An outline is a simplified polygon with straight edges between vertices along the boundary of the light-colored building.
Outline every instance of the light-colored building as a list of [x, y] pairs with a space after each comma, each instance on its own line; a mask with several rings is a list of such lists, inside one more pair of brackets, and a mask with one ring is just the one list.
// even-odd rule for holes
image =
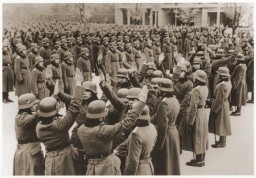
[[[157, 3], [159, 4], [153, 3], [149, 3], [145, 4], [140, 4], [138, 12], [141, 15], [140, 24], [145, 25], [153, 25], [162, 26], [170, 24], [171, 25], [179, 25], [182, 23], [174, 16], [176, 16], [175, 12], [180, 8], [196, 8], [196, 16], [194, 20], [194, 24], [192, 25], [199, 26], [208, 26], [217, 25], [217, 26], [222, 24], [226, 26], [228, 22], [227, 21], [226, 14], [223, 12], [227, 10], [226, 4], [222, 3]], [[130, 4], [124, 3], [119, 4], [115, 4], [115, 24], [121, 24], [128, 25], [133, 24], [133, 19], [130, 17], [132, 13], [134, 13], [135, 6]]]

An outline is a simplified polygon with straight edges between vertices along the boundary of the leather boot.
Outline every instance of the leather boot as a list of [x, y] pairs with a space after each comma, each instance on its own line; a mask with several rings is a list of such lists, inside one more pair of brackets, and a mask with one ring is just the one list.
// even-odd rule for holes
[[196, 160], [191, 160], [191, 161], [186, 163], [186, 165], [196, 167], [203, 167], [205, 165], [204, 160], [204, 155], [202, 154], [196, 154]]
[[236, 111], [231, 113], [230, 115], [233, 116], [240, 116], [241, 114], [241, 106], [239, 107], [237, 107]]
[[7, 97], [8, 93], [6, 92], [4, 92], [2, 93], [3, 97], [2, 95], [3, 99], [3, 103], [9, 103], [9, 100], [8, 102]]
[[213, 148], [224, 148], [226, 145], [226, 136], [220, 136], [220, 140], [219, 143], [212, 145]]
[[6, 97], [8, 102], [13, 102], [10, 98], [9, 100], [9, 95], [10, 94], [6, 93]]

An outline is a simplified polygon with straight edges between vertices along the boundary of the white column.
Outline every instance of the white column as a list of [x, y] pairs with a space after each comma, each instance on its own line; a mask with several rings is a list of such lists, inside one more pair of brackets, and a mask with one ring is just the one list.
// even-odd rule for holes
[[217, 10], [217, 24], [215, 25], [219, 26], [220, 24], [220, 7], [218, 5]]
[[153, 25], [153, 12], [151, 8], [150, 15], [150, 25]]
[[130, 25], [130, 11], [131, 10], [127, 9], [127, 25]]
[[145, 25], [146, 16], [145, 15], [146, 11], [143, 12], [142, 21], [142, 25]]
[[207, 26], [207, 11], [204, 9], [202, 9], [202, 26]]

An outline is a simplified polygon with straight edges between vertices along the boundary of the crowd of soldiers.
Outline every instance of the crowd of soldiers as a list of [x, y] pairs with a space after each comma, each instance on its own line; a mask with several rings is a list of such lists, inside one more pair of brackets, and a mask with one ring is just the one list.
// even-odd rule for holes
[[[214, 26], [210, 27], [172, 26], [162, 27], [136, 26], [107, 26], [99, 27], [94, 31], [70, 28], [67, 22], [38, 22], [42, 28], [32, 26], [26, 30], [15, 27], [4, 30], [3, 49], [3, 103], [13, 102], [7, 94], [15, 89], [19, 110], [15, 119], [15, 128], [18, 145], [15, 153], [14, 166], [14, 175], [181, 175], [180, 158], [182, 150], [191, 151], [194, 158], [187, 162], [187, 166], [201, 167], [205, 165], [205, 156], [208, 149], [208, 133], [215, 134], [215, 142], [211, 146], [215, 148], [224, 148], [226, 144], [226, 137], [231, 135], [231, 125], [230, 116], [240, 116], [242, 106], [254, 101], [253, 83], [254, 57], [254, 40], [250, 33], [237, 30], [232, 34], [227, 32], [226, 28]], [[98, 75], [100, 79], [99, 86], [91, 80]], [[66, 111], [64, 116], [59, 114], [59, 110], [65, 107]], [[45, 155], [42, 151], [41, 142], [45, 147]], [[206, 108], [210, 108], [210, 115], [206, 113]], [[72, 135], [68, 133], [72, 127]], [[103, 93], [99, 93], [99, 87]]]

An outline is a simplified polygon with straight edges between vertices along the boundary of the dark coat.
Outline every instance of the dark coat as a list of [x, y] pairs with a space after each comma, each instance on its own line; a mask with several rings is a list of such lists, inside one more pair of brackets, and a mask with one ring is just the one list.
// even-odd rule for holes
[[3, 74], [2, 79], [3, 81], [2, 92], [8, 92], [13, 91], [14, 77], [12, 66], [13, 65], [12, 62], [10, 54], [6, 54], [8, 55], [3, 55], [2, 68], [3, 66], [2, 71], [3, 71], [2, 76]]
[[29, 60], [28, 58], [24, 58], [24, 59], [19, 56], [18, 55], [15, 59], [14, 66], [14, 71], [16, 82], [15, 80], [16, 88], [16, 96], [20, 97], [19, 96], [26, 93], [30, 93], [31, 91], [29, 84], [30, 84], [30, 77]]
[[154, 62], [154, 53], [152, 48], [145, 47], [147, 48], [144, 49], [144, 53], [146, 57], [148, 63], [149, 62]]
[[67, 62], [63, 62], [61, 65], [63, 81], [64, 85], [64, 88], [67, 94], [73, 95], [73, 94], [75, 87], [75, 78], [74, 80], [75, 75], [74, 66], [66, 63]]
[[212, 115], [210, 115], [209, 120], [209, 133], [212, 133], [220, 136], [224, 136], [231, 135], [231, 131], [230, 114], [230, 110], [229, 103], [228, 99], [231, 91], [232, 86], [230, 81], [226, 82], [222, 82], [216, 85], [215, 92], [215, 98], [213, 101], [211, 108], [211, 112], [215, 113], [218, 116], [214, 118]]
[[50, 48], [47, 49], [43, 47], [42, 46], [39, 50], [40, 57], [41, 56], [44, 60], [44, 65], [46, 66], [50, 64], [51, 60], [51, 52]]
[[118, 54], [117, 52], [113, 53], [112, 51], [108, 50], [108, 52], [106, 54], [106, 59], [105, 63], [106, 71], [110, 76], [112, 79], [116, 80], [116, 76], [119, 69], [120, 69], [119, 60]]
[[231, 75], [232, 87], [233, 92], [232, 90], [231, 102], [232, 106], [236, 106], [240, 107], [246, 105], [247, 99], [247, 91], [246, 76], [246, 72], [247, 68], [245, 64], [238, 64]]
[[[42, 153], [42, 149], [39, 140], [36, 135], [36, 125], [38, 121], [38, 120], [34, 114], [23, 113], [21, 114], [17, 114], [16, 118], [15, 119], [15, 126], [16, 138], [18, 142], [22, 142], [27, 144], [18, 144], [15, 152], [14, 159], [14, 169], [13, 175], [44, 175], [44, 158]], [[27, 143], [25, 142], [30, 142], [31, 143]]]
[[[154, 149], [155, 149], [152, 157], [155, 170], [155, 175], [180, 175], [180, 161], [179, 157], [180, 151], [179, 137], [177, 129], [175, 124], [178, 114], [180, 107], [178, 101], [174, 96], [169, 98], [164, 98], [160, 103], [158, 107], [156, 116], [154, 117], [152, 123], [156, 123], [157, 131], [157, 135], [158, 135], [156, 144]], [[154, 121], [156, 118], [156, 122]]]
[[163, 47], [162, 51], [165, 55], [165, 60], [163, 62], [165, 70], [168, 70], [173, 69], [174, 65], [174, 48], [173, 44], [164, 44]]
[[187, 116], [186, 123], [189, 125], [193, 126], [193, 136], [189, 135], [184, 135], [184, 139], [187, 139], [186, 143], [188, 144], [183, 146], [185, 147], [186, 146], [185, 150], [189, 151], [193, 151], [196, 154], [200, 154], [205, 153], [208, 148], [208, 121], [206, 112], [204, 107], [205, 105], [208, 94], [208, 90], [207, 86], [196, 86], [191, 92], [189, 98], [189, 106], [187, 112]]
[[66, 115], [62, 118], [58, 118], [54, 119], [52, 123], [45, 124], [41, 121], [37, 124], [36, 129], [37, 136], [44, 145], [46, 149], [63, 146], [65, 148], [58, 150], [54, 151], [50, 151], [46, 153], [45, 168], [45, 175], [76, 175], [75, 161], [78, 157], [78, 152], [71, 146], [67, 146], [70, 142], [69, 134], [69, 130], [74, 123], [75, 119], [79, 113], [80, 103], [81, 105], [81, 100], [84, 90], [82, 87], [76, 87], [72, 101], [66, 112]]
[[83, 81], [91, 81], [91, 69], [90, 60], [87, 58], [80, 57], [77, 61], [77, 68], [79, 69], [83, 76]]
[[49, 92], [46, 86], [45, 71], [41, 71], [36, 68], [35, 67], [31, 73], [31, 78], [30, 85], [32, 93], [40, 100], [48, 96], [49, 96]]

